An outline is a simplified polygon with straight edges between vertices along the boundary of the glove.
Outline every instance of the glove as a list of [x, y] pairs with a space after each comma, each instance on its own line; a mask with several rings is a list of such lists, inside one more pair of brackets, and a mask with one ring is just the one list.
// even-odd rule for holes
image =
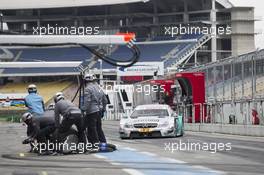
[[29, 138], [25, 139], [22, 143], [23, 144], [28, 144], [34, 141], [33, 138]]

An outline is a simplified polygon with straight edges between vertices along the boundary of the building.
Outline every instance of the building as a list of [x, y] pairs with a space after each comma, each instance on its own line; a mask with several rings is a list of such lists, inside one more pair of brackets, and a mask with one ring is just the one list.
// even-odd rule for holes
[[[128, 1], [116, 4], [122, 2], [117, 0], [113, 1], [102, 1], [98, 2], [94, 1], [85, 2], [80, 0], [79, 4], [71, 4], [67, 2], [63, 4], [55, 1], [52, 3], [37, 1], [32, 2], [30, 8], [21, 2], [14, 7], [7, 2], [2, 3], [1, 17], [1, 21], [6, 24], [10, 33], [31, 34], [35, 34], [36, 28], [40, 32], [41, 27], [57, 27], [57, 31], [61, 34], [71, 27], [79, 29], [82, 27], [88, 27], [88, 34], [112, 34], [118, 32], [132, 32], [136, 33], [137, 41], [154, 41], [196, 39], [197, 43], [189, 43], [144, 45], [140, 45], [141, 53], [141, 61], [145, 62], [152, 61], [159, 61], [164, 62], [165, 68], [170, 69], [170, 68], [187, 67], [208, 63], [231, 56], [246, 53], [255, 50], [254, 13], [254, 8], [250, 7], [237, 7], [228, 0], [162, 0], [138, 1]], [[62, 48], [29, 49], [8, 49], [13, 53], [13, 58], [19, 61], [43, 61], [56, 60], [60, 61], [67, 60], [86, 60], [94, 56], [79, 48]], [[216, 30], [220, 28], [226, 30], [222, 33], [217, 32], [214, 36], [210, 33], [201, 35], [191, 34], [180, 34], [178, 33], [174, 36], [166, 34], [166, 28], [172, 27], [179, 29], [182, 26], [187, 28], [196, 27], [202, 29], [206, 28]], [[115, 57], [129, 57], [129, 54], [124, 47], [112, 46], [105, 48], [108, 55]], [[34, 73], [34, 70], [13, 70], [4, 70], [1, 76], [8, 75], [13, 72], [22, 73]], [[103, 68], [108, 70], [109, 75], [114, 75], [116, 68], [103, 63]], [[70, 72], [75, 72], [72, 70], [60, 70], [61, 73]], [[99, 63], [94, 66], [100, 68]], [[3, 61], [3, 57], [4, 52], [0, 57]], [[44, 75], [47, 75], [44, 69], [43, 71]]]

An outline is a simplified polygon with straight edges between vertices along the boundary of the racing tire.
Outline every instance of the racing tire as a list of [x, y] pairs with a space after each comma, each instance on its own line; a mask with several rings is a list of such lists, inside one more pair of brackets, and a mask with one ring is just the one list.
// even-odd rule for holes
[[182, 129], [180, 133], [182, 133], [178, 136], [176, 137], [182, 137], [184, 134]]
[[72, 129], [71, 129], [67, 132], [62, 134], [61, 136], [62, 140], [61, 138], [61, 143], [63, 143], [63, 144], [60, 148], [60, 152], [63, 154], [70, 154], [79, 150], [71, 150], [71, 147], [77, 147], [77, 146], [79, 142], [78, 136], [78, 132], [76, 130]]

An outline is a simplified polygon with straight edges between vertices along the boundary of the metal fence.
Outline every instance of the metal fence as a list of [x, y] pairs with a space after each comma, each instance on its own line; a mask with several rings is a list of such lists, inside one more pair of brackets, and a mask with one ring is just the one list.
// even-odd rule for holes
[[197, 104], [193, 105], [193, 104], [178, 106], [176, 112], [184, 117], [186, 123], [195, 123], [194, 115], [196, 117], [196, 112], [195, 108], [200, 107], [199, 113], [200, 118], [200, 123], [215, 124], [228, 124], [251, 125], [264, 125], [264, 101], [257, 101], [259, 100], [254, 101], [247, 101], [243, 101], [234, 103], [226, 102], [207, 103], [203, 104]]
[[[210, 116], [210, 123], [219, 123], [242, 124], [246, 125], [253, 124], [264, 124], [264, 85], [264, 50], [261, 50], [238, 56], [227, 58], [214, 63], [210, 63], [204, 66], [194, 68], [190, 71], [195, 71], [204, 72], [206, 76], [206, 97], [207, 105], [206, 103], [207, 112], [206, 117]], [[208, 114], [209, 111], [212, 114]]]
[[[199, 67], [193, 68], [190, 71], [204, 72], [206, 76], [206, 104], [201, 104], [177, 106], [176, 111], [184, 116], [186, 122], [195, 122], [194, 118], [197, 106], [200, 106], [200, 123], [223, 124], [257, 125], [264, 125], [264, 50], [254, 52], [235, 57], [232, 57], [225, 59]], [[116, 107], [106, 113], [105, 120], [118, 120], [132, 111], [123, 111], [117, 99], [113, 99]]]

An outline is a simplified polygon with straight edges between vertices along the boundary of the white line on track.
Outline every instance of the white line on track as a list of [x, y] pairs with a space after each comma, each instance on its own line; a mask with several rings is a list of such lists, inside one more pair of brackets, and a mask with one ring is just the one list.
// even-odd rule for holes
[[122, 140], [122, 142], [132, 143], [136, 142], [133, 140]]
[[147, 140], [138, 140], [138, 143], [153, 143], [151, 141]]
[[121, 166], [123, 164], [116, 162], [110, 162], [111, 164], [117, 166]]
[[145, 152], [138, 152], [149, 156], [157, 156], [155, 153]]
[[161, 160], [169, 162], [181, 164], [185, 164], [186, 162], [179, 160], [171, 158], [163, 157], [162, 156]]
[[210, 169], [206, 167], [198, 165], [194, 165], [191, 167], [195, 168], [207, 171], [208, 172], [218, 174], [226, 174], [224, 172]]
[[136, 151], [138, 150], [130, 147], [124, 147], [122, 148], [128, 150], [132, 151]]
[[[107, 158], [107, 157], [101, 155], [95, 154], [92, 155], [95, 157], [101, 159], [106, 159], [104, 160], [108, 162], [112, 165], [117, 166], [122, 166], [122, 164], [117, 162], [114, 162], [108, 159]], [[145, 175], [139, 171], [135, 169], [120, 169], [122, 170], [129, 174], [134, 175]], [[136, 149], [130, 148], [127, 147], [127, 151], [129, 149], [135, 150]]]
[[135, 175], [144, 175], [144, 174], [137, 170], [133, 169], [121, 169], [124, 171], [128, 173], [128, 174]]
[[[187, 162], [171, 158], [165, 157], [160, 157], [154, 153], [146, 152], [140, 152], [138, 153], [144, 154], [149, 156], [158, 157], [160, 160], [173, 163], [182, 164], [186, 164]], [[191, 167], [198, 169], [204, 170], [211, 173], [220, 174], [225, 174], [224, 172], [211, 169], [203, 166], [197, 165], [192, 165]], [[93, 156], [100, 159], [104, 159], [112, 165], [118, 166], [122, 166], [122, 164], [117, 162], [115, 162], [102, 155], [94, 154], [93, 155]], [[134, 175], [144, 175], [143, 173], [135, 169], [131, 169], [127, 168], [121, 169], [129, 174]], [[132, 151], [136, 151], [138, 150], [130, 147], [122, 147], [121, 145], [122, 149], [124, 149]]]
[[107, 158], [101, 155], [95, 154], [92, 155], [95, 157], [101, 159], [107, 159]]

